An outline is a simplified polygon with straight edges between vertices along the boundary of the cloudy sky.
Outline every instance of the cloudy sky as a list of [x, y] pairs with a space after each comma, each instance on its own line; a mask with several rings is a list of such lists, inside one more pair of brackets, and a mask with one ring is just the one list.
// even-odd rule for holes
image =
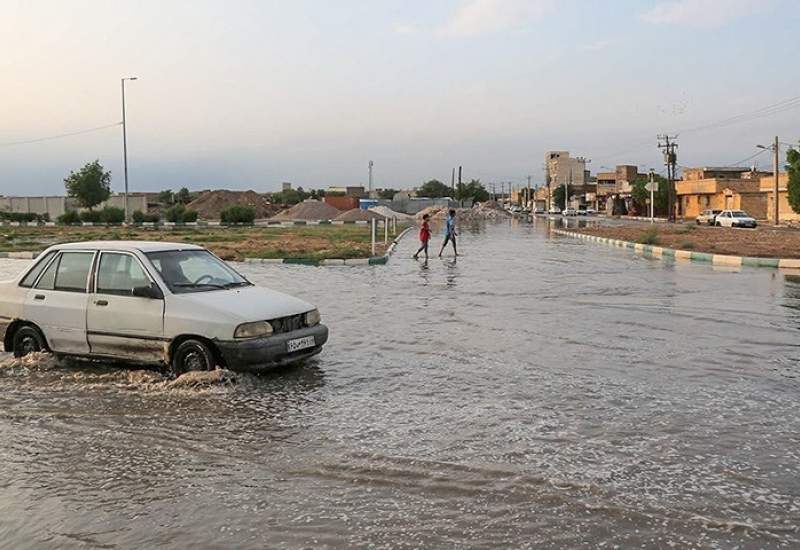
[[[113, 188], [122, 189], [122, 140], [119, 126], [55, 140], [16, 143], [110, 125], [120, 121], [120, 76], [140, 77], [127, 85], [130, 182], [135, 190], [156, 190], [173, 187], [275, 190], [283, 180], [310, 187], [365, 183], [369, 159], [374, 160], [377, 185], [403, 188], [433, 177], [449, 179], [451, 167], [463, 164], [465, 176], [488, 181], [541, 181], [544, 151], [563, 148], [592, 159], [592, 171], [621, 162], [661, 168], [655, 134], [680, 131], [679, 161], [683, 165], [731, 164], [756, 152], [753, 146], [779, 134], [785, 142], [800, 139], [800, 105], [779, 103], [800, 95], [800, 71], [796, 70], [800, 20], [796, 0], [293, 0], [143, 0], [127, 2], [0, 0], [0, 194], [62, 193], [66, 173], [97, 157], [113, 172]], [[756, 116], [714, 124], [750, 112]], [[754, 160], [769, 168], [768, 154]], [[758, 110], [778, 103], [788, 109]]]

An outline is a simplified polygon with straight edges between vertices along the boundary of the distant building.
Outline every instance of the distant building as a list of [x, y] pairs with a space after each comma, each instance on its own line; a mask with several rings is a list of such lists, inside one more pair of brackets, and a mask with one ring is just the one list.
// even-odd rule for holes
[[365, 187], [361, 186], [329, 186], [326, 192], [328, 193], [341, 194], [350, 197], [362, 198], [366, 197]]
[[292, 183], [290, 182], [283, 182], [282, 185], [282, 191], [288, 191], [292, 190]]
[[586, 169], [586, 159], [582, 157], [571, 157], [569, 151], [550, 151], [545, 154], [545, 161], [547, 184], [551, 186], [562, 185], [567, 184], [581, 186], [588, 182], [588, 172]]
[[773, 180], [769, 173], [750, 170], [742, 167], [703, 167], [684, 169], [682, 180], [676, 182], [677, 206], [678, 217], [694, 218], [707, 209], [739, 209], [744, 210], [757, 219], [767, 218], [769, 199], [769, 193], [762, 190], [762, 186], [771, 189]]

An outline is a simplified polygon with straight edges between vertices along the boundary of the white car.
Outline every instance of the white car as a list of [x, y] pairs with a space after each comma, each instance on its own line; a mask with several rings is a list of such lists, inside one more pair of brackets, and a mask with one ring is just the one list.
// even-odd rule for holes
[[742, 227], [757, 228], [757, 221], [741, 210], [724, 210], [716, 216], [714, 225], [725, 227]]
[[328, 337], [328, 329], [320, 323], [320, 315], [315, 307], [295, 297], [254, 285], [223, 261], [199, 246], [167, 242], [99, 241], [53, 246], [40, 255], [34, 265], [12, 281], [0, 283], [0, 333], [6, 350], [18, 357], [41, 351], [49, 351], [57, 355], [79, 356], [168, 365], [175, 376], [193, 370], [212, 370], [218, 365], [240, 370], [260, 370], [304, 360], [320, 352]]
[[585, 214], [586, 215], [596, 215], [597, 213], [597, 211], [595, 209], [591, 208], [587, 208], [583, 211]]
[[563, 216], [577, 216], [578, 214], [577, 210], [576, 210], [572, 208], [566, 208], [563, 212]]
[[559, 207], [555, 206], [551, 206], [551, 207], [548, 212], [549, 214], [554, 215], [559, 215], [561, 214], [561, 210]]

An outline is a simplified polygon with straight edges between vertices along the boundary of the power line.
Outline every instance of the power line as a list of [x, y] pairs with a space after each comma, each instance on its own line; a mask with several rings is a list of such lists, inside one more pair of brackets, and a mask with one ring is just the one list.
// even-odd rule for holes
[[735, 167], [739, 167], [741, 164], [749, 161], [754, 159], [760, 155], [766, 152], [766, 150], [761, 150], [756, 153], [746, 158], [731, 164], [725, 165], [725, 168]]
[[[683, 134], [719, 128], [779, 114], [800, 107], [800, 96], [796, 96], [791, 98], [751, 111], [695, 127], [682, 130], [676, 133]], [[632, 142], [628, 149], [609, 155], [599, 155], [598, 157], [604, 159], [611, 159], [634, 152], [638, 151], [646, 147], [652, 143], [651, 138], [646, 141]]]
[[119, 126], [123, 123], [117, 122], [115, 123], [106, 125], [62, 134], [33, 139], [10, 142], [0, 143], [0, 147], [5, 147], [42, 142], [64, 138], [79, 135], [93, 132]]

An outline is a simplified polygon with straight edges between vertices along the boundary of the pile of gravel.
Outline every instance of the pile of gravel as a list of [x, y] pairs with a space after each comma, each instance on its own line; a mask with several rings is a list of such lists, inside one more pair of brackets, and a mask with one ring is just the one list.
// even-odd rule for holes
[[341, 212], [334, 207], [326, 203], [313, 199], [309, 199], [279, 213], [270, 219], [280, 221], [291, 221], [295, 220], [302, 221], [321, 221], [334, 220]]
[[355, 208], [342, 213], [335, 218], [335, 221], [369, 221], [373, 219], [382, 220], [386, 218], [374, 211], [359, 209], [361, 208]]

